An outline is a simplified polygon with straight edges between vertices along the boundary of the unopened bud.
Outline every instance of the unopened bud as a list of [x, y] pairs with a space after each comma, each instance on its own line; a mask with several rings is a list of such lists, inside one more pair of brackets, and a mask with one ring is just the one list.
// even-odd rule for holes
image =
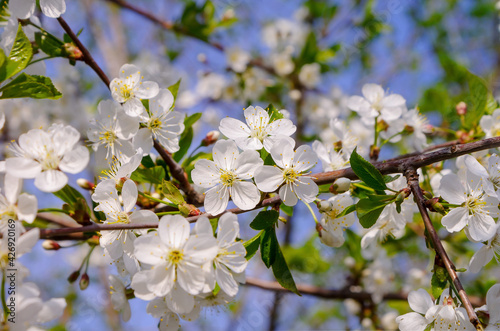
[[67, 279], [69, 283], [73, 283], [77, 280], [80, 275], [80, 271], [78, 270], [74, 272], [67, 278], [69, 279]]
[[207, 59], [205, 54], [203, 53], [199, 53], [197, 56], [198, 61], [202, 63], [206, 63]]
[[456, 132], [456, 137], [459, 139], [460, 143], [467, 143], [472, 141], [473, 139], [473, 131], [467, 132], [463, 130], [460, 130]]
[[183, 216], [188, 217], [193, 216], [197, 216], [201, 214], [200, 210], [193, 205], [191, 204], [183, 203], [178, 206], [179, 210]]
[[439, 202], [439, 198], [438, 197], [434, 197], [434, 198], [427, 200], [425, 203], [427, 207], [430, 211], [439, 213], [443, 215], [447, 214], [446, 213], [444, 206]]
[[287, 219], [285, 217], [279, 216], [278, 220], [279, 218], [279, 222], [280, 221], [285, 224], [287, 223]]
[[79, 286], [82, 291], [86, 289], [88, 287], [89, 283], [89, 277], [87, 273], [84, 273], [80, 279]]
[[463, 116], [466, 115], [467, 111], [467, 105], [464, 101], [460, 102], [456, 105], [456, 111], [459, 116]]
[[206, 137], [202, 140], [202, 146], [209, 146], [215, 143], [218, 139], [220, 135], [220, 132], [215, 130], [207, 133]]
[[91, 237], [92, 238], [87, 239], [87, 243], [90, 245], [94, 245], [95, 246], [99, 245], [100, 241], [99, 236], [95, 235]]
[[371, 160], [375, 160], [376, 161], [378, 159], [380, 151], [380, 148], [378, 146], [372, 145], [371, 144], [370, 151], [370, 155], [369, 155]]
[[350, 188], [351, 180], [347, 178], [343, 177], [336, 179], [334, 183], [330, 186], [330, 192], [334, 194], [340, 194], [345, 192], [349, 190]]
[[316, 205], [317, 205], [319, 211], [322, 212], [329, 211], [331, 208], [331, 203], [329, 201], [325, 200], [320, 200], [322, 201], [317, 201]]
[[63, 46], [63, 55], [64, 53], [66, 57], [72, 60], [80, 60], [83, 58], [83, 54], [79, 48], [75, 45], [71, 43], [65, 43]]
[[61, 247], [58, 243], [52, 240], [46, 240], [42, 243], [42, 247], [46, 250], [59, 250]]
[[316, 223], [316, 230], [318, 233], [319, 237], [322, 237], [322, 230], [324, 230], [323, 226], [319, 223]]
[[428, 191], [422, 190], [422, 192], [425, 198], [427, 199], [431, 199], [433, 198], [433, 194], [432, 193]]
[[94, 190], [95, 186], [95, 184], [91, 182], [86, 179], [82, 178], [80, 178], [76, 180], [77, 184], [78, 185], [82, 188], [86, 190]]
[[377, 130], [378, 132], [385, 131], [389, 128], [389, 124], [383, 120], [379, 120], [377, 123]]

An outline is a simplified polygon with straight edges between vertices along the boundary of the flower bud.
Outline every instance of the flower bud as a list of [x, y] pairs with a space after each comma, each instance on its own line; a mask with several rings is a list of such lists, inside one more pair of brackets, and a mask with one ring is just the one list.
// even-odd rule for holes
[[385, 131], [389, 128], [389, 124], [383, 120], [379, 120], [377, 123], [377, 130], [378, 132]]
[[434, 198], [427, 200], [425, 203], [427, 207], [430, 211], [439, 213], [443, 215], [447, 214], [446, 213], [444, 206], [439, 202], [439, 197], [434, 197]]
[[206, 63], [207, 62], [207, 58], [205, 54], [203, 53], [199, 53], [197, 56], [197, 60], [202, 63]]
[[202, 146], [209, 146], [215, 143], [218, 139], [220, 135], [220, 132], [215, 130], [207, 133], [206, 137], [202, 140]]
[[428, 191], [422, 190], [422, 192], [425, 198], [427, 199], [431, 199], [433, 198], [433, 194], [432, 193]]
[[46, 240], [42, 243], [42, 247], [46, 250], [59, 250], [61, 247], [58, 243], [52, 240]]
[[377, 160], [379, 156], [380, 150], [381, 149], [377, 146], [372, 145], [370, 148], [370, 155], [369, 155], [371, 160]]
[[345, 192], [349, 190], [350, 188], [351, 180], [347, 178], [343, 177], [336, 179], [334, 183], [330, 186], [330, 192], [334, 194], [340, 194]]
[[78, 270], [74, 272], [67, 278], [69, 279], [67, 279], [69, 283], [73, 283], [77, 280], [80, 275], [80, 271]]
[[191, 204], [185, 203], [181, 203], [183, 204], [178, 205], [179, 210], [183, 216], [188, 217], [193, 216], [197, 216], [201, 214], [200, 210], [193, 205]]
[[84, 273], [81, 277], [80, 279], [79, 286], [82, 291], [84, 290], [88, 287], [89, 283], [89, 277], [87, 273]]
[[90, 245], [94, 245], [95, 246], [99, 245], [100, 241], [99, 236], [95, 235], [91, 237], [92, 238], [87, 239], [87, 243]]
[[459, 116], [463, 116], [466, 115], [467, 111], [467, 105], [464, 101], [460, 102], [456, 105], [456, 111]]
[[64, 53], [66, 57], [72, 60], [82, 60], [83, 58], [83, 54], [79, 48], [75, 45], [71, 43], [66, 43], [62, 46], [63, 48], [63, 55]]
[[322, 212], [329, 211], [331, 209], [331, 205], [329, 201], [325, 200], [321, 200], [316, 203], [319, 211]]
[[287, 219], [285, 217], [279, 216], [278, 220], [285, 224], [287, 223]]
[[86, 190], [94, 190], [95, 188], [95, 184], [91, 182], [86, 179], [82, 178], [80, 178], [76, 180], [77, 184], [78, 185], [82, 188]]

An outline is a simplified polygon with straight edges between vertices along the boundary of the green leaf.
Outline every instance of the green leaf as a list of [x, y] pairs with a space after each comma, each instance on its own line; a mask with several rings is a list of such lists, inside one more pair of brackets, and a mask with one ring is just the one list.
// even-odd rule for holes
[[397, 195], [380, 195], [368, 194], [367, 196], [369, 200], [376, 202], [385, 202], [387, 203], [392, 201], [396, 199]]
[[277, 211], [273, 210], [269, 210], [267, 211], [261, 211], [250, 224], [250, 227], [255, 230], [264, 230], [269, 228], [273, 226], [277, 221], [279, 217], [279, 213]]
[[185, 128], [189, 128], [193, 126], [201, 117], [202, 115], [202, 113], [195, 113], [187, 117], [186, 118], [184, 121]]
[[434, 272], [431, 279], [432, 294], [434, 298], [438, 298], [442, 293], [447, 286], [448, 280], [447, 276], [447, 272], [445, 268], [435, 265], [434, 266]]
[[247, 252], [245, 257], [248, 261], [249, 260], [254, 256], [259, 247], [261, 242], [260, 238], [263, 233], [263, 231], [262, 231], [257, 234], [257, 235], [243, 243], [243, 244]]
[[157, 166], [156, 165], [150, 155], [149, 155], [142, 157], [141, 164], [146, 168], [151, 168], [155, 166]]
[[260, 247], [262, 260], [268, 269], [271, 267], [275, 261], [277, 250], [279, 250], [279, 245], [277, 240], [275, 231], [274, 227], [265, 230], [261, 238], [261, 242]]
[[273, 273], [276, 279], [281, 286], [295, 293], [300, 296], [301, 296], [297, 288], [291, 273], [284, 257], [278, 244], [276, 252], [275, 260], [272, 266]]
[[369, 199], [360, 199], [356, 205], [356, 209], [359, 220], [361, 225], [365, 228], [369, 228], [374, 225], [380, 215], [387, 204], [383, 202], [373, 201]]
[[30, 75], [32, 76], [22, 73], [20, 75], [0, 89], [1, 94], [0, 99], [19, 98], [23, 98], [27, 97], [37, 99], [59, 99], [62, 95], [53, 85], [50, 78], [42, 76]]
[[155, 166], [151, 168], [139, 168], [134, 171], [131, 175], [131, 179], [140, 183], [144, 183], [161, 184], [165, 177], [165, 169], [161, 166]]
[[35, 35], [35, 39], [36, 43], [41, 50], [49, 56], [58, 57], [62, 56], [62, 52], [63, 44], [62, 42], [52, 37], [46, 33], [42, 32], [36, 32]]
[[276, 120], [283, 119], [284, 117], [282, 113], [271, 104], [270, 103], [266, 109], [266, 110], [269, 115], [270, 118], [269, 123], [270, 123]]
[[384, 175], [383, 178], [385, 183], [389, 183], [394, 181], [400, 177], [401, 175], [397, 174], [399, 175], [392, 176], [388, 175]]
[[350, 159], [350, 163], [351, 167], [357, 176], [370, 187], [376, 190], [380, 190], [382, 191], [387, 189], [384, 179], [381, 173], [369, 162], [360, 156], [357, 152], [357, 146], [352, 153]]
[[180, 148], [177, 152], [173, 154], [173, 157], [176, 162], [180, 162], [181, 159], [185, 156], [191, 145], [193, 139], [194, 133], [194, 132], [191, 126], [188, 129], [183, 132], [179, 141], [179, 144]]
[[24, 33], [22, 29], [22, 25], [19, 24], [15, 40], [13, 46], [7, 59], [0, 68], [0, 82], [2, 82], [18, 73], [24, 69], [25, 69], [28, 64], [33, 56], [33, 52], [31, 44], [29, 40]]
[[72, 206], [76, 203], [81, 199], [85, 200], [85, 199], [81, 193], [74, 188], [67, 184], [67, 185], [60, 190], [53, 193], [55, 196], [59, 198], [65, 202], [69, 205]]
[[176, 187], [169, 181], [163, 180], [162, 183], [162, 192], [165, 197], [173, 203], [177, 205], [180, 205], [186, 202], [184, 198], [180, 192], [177, 187]]
[[174, 104], [171, 106], [174, 107], [175, 105], [175, 101], [177, 97], [178, 92], [181, 81], [181, 79], [180, 78], [177, 82], [169, 87], [168, 88], [168, 89], [172, 94], [174, 98]]
[[468, 127], [472, 127], [478, 124], [480, 119], [486, 112], [486, 105], [492, 102], [488, 100], [492, 98], [492, 97], [490, 92], [485, 81], [481, 78], [469, 72], [467, 74], [467, 82], [469, 89], [469, 94], [468, 99], [466, 102], [469, 106], [465, 117], [465, 121]]
[[356, 209], [356, 205], [352, 205], [347, 207], [340, 213], [335, 217], [338, 218], [343, 217], [355, 211]]
[[283, 203], [280, 206], [280, 210], [281, 210], [287, 215], [291, 217], [293, 214], [294, 209], [293, 206], [288, 206]]

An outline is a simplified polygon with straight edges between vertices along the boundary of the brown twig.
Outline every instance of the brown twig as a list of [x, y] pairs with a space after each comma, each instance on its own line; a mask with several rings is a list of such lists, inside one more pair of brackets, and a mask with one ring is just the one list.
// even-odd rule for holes
[[89, 66], [93, 69], [100, 78], [106, 85], [109, 90], [110, 87], [110, 81], [108, 77], [94, 60], [91, 54], [88, 50], [79, 39], [66, 22], [62, 17], [57, 18], [57, 19], [61, 26], [73, 41], [83, 54], [83, 61]]
[[454, 266], [447, 254], [432, 223], [424, 203], [425, 199], [424, 197], [418, 181], [418, 175], [415, 168], [408, 167], [404, 174], [411, 189], [415, 200], [423, 220], [426, 229], [435, 251], [443, 263], [457, 291], [469, 317], [470, 322], [474, 325], [477, 330], [482, 330], [482, 326], [466, 293], [459, 279]]

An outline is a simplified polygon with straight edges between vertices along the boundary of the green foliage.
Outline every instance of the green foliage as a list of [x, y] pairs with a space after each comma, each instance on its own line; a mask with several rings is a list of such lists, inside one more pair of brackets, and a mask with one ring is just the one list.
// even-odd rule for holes
[[269, 104], [267, 108], [266, 106], [266, 110], [270, 118], [269, 123], [270, 123], [276, 120], [283, 119], [284, 117], [282, 113], [271, 104]]
[[0, 88], [0, 92], [1, 93], [0, 99], [17, 98], [28, 98], [26, 97], [37, 99], [59, 99], [62, 95], [54, 86], [48, 77], [33, 75], [28, 75], [22, 72], [19, 76], [7, 84]]
[[248, 261], [249, 260], [254, 256], [260, 245], [261, 240], [260, 238], [263, 233], [263, 231], [261, 231], [255, 236], [243, 244], [247, 252], [245, 257]]
[[69, 185], [66, 185], [60, 190], [53, 193], [54, 195], [62, 200], [71, 206], [75, 204], [80, 199], [85, 199], [81, 193], [74, 188]]
[[358, 177], [370, 187], [376, 190], [382, 191], [387, 189], [384, 178], [380, 172], [369, 162], [360, 156], [357, 152], [357, 146], [352, 153], [350, 157], [350, 164], [352, 169]]
[[63, 42], [55, 38], [51, 35], [45, 32], [35, 32], [35, 39], [36, 43], [41, 50], [48, 55], [54, 57], [58, 57], [62, 56]]
[[431, 280], [432, 294], [434, 298], [438, 298], [447, 286], [448, 282], [448, 276], [446, 269], [442, 267], [435, 265], [433, 274]]
[[162, 187], [162, 193], [165, 197], [173, 203], [177, 205], [179, 205], [185, 203], [185, 199], [184, 198], [177, 187], [176, 187], [169, 181], [164, 180], [163, 179], [161, 189]]
[[146, 183], [161, 184], [164, 179], [166, 175], [165, 169], [160, 165], [149, 168], [137, 168], [131, 175], [131, 179], [140, 183]]
[[277, 250], [279, 249], [279, 245], [277, 239], [274, 226], [269, 228], [265, 229], [263, 234], [261, 237], [261, 242], [260, 246], [261, 254], [262, 261], [263, 261], [267, 268], [270, 268], [273, 263], [275, 262]]
[[289, 290], [300, 296], [301, 296], [297, 288], [292, 275], [287, 264], [287, 263], [279, 246], [277, 248], [274, 264], [273, 262], [272, 266], [273, 274], [280, 285]]
[[356, 205], [356, 209], [357, 213], [360, 223], [364, 228], [368, 228], [374, 225], [380, 215], [387, 204], [387, 202], [381, 201], [374, 201], [370, 199], [360, 199]]
[[0, 82], [2, 82], [18, 73], [26, 68], [33, 55], [33, 52], [31, 44], [29, 40], [23, 32], [21, 24], [19, 24], [18, 29], [15, 40], [9, 55], [7, 59], [4, 61], [0, 67]]
[[329, 270], [331, 266], [329, 262], [325, 261], [321, 256], [320, 252], [314, 243], [318, 235], [314, 235], [302, 246], [297, 248], [289, 246], [283, 248], [283, 252], [290, 267], [292, 269], [302, 272], [312, 274], [322, 273]]
[[250, 227], [255, 230], [266, 230], [274, 226], [278, 220], [279, 216], [278, 212], [274, 210], [269, 210], [267, 211], [261, 211], [250, 224]]
[[191, 145], [194, 136], [194, 132], [192, 127], [201, 117], [202, 113], [196, 113], [186, 117], [184, 121], [185, 128], [180, 138], [179, 142], [180, 150], [173, 154], [173, 157], [176, 162], [179, 162], [186, 154]]
[[175, 101], [177, 98], [177, 96], [179, 88], [181, 81], [181, 79], [179, 79], [176, 83], [168, 87], [168, 89], [172, 94], [174, 98], [174, 102], [172, 106], [173, 108], [175, 105]]

